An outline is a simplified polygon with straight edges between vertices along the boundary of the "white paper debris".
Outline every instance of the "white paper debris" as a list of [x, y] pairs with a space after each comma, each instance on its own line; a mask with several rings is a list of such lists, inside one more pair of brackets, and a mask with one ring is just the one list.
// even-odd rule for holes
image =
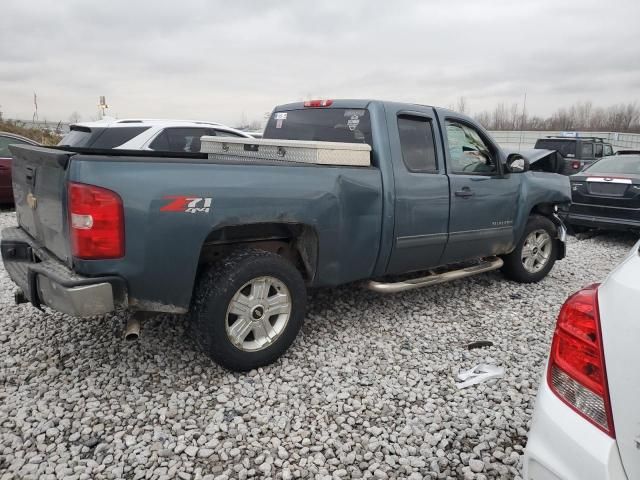
[[502, 367], [486, 364], [479, 364], [468, 370], [459, 372], [457, 377], [459, 381], [456, 385], [458, 389], [468, 388], [467, 387], [485, 382], [492, 379], [502, 377], [506, 370]]

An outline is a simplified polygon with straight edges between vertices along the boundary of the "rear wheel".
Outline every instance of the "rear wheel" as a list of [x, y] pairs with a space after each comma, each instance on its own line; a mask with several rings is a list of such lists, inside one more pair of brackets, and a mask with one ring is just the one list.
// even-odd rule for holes
[[530, 283], [537, 282], [544, 278], [552, 268], [557, 258], [556, 227], [552, 221], [545, 217], [534, 215], [529, 218], [523, 234], [514, 251], [503, 257], [504, 263], [502, 271], [508, 278], [521, 283]]
[[191, 312], [191, 321], [196, 341], [208, 356], [221, 365], [232, 370], [245, 371], [266, 365], [274, 361], [285, 352], [294, 340], [303, 322], [306, 304], [306, 290], [303, 278], [298, 271], [290, 262], [276, 254], [254, 249], [248, 249], [233, 253], [218, 263], [207, 268], [197, 286]]

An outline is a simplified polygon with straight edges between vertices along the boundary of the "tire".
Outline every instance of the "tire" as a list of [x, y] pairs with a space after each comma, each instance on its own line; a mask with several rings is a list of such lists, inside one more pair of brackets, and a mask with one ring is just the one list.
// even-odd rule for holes
[[287, 260], [273, 253], [255, 249], [245, 249], [233, 252], [219, 262], [207, 267], [196, 286], [190, 314], [191, 327], [197, 344], [215, 362], [228, 369], [236, 371], [246, 371], [270, 364], [282, 355], [294, 341], [303, 323], [306, 306], [306, 287], [300, 272]]
[[[506, 277], [520, 283], [531, 283], [538, 282], [546, 276], [553, 267], [557, 258], [558, 250], [556, 237], [557, 229], [554, 223], [548, 218], [538, 215], [532, 215], [529, 219], [522, 236], [515, 248], [510, 254], [503, 256], [504, 263], [502, 271]], [[536, 250], [531, 250], [531, 244], [537, 246]], [[526, 253], [523, 259], [523, 249]], [[532, 263], [531, 257], [536, 257]], [[527, 255], [527, 251], [532, 253]]]

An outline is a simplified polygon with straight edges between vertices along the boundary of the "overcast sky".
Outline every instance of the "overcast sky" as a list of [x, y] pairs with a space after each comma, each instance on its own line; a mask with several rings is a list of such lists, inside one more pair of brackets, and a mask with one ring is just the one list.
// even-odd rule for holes
[[190, 118], [236, 124], [244, 117], [248, 121], [260, 118], [277, 104], [308, 98], [378, 98], [448, 106], [464, 95], [471, 112], [492, 108], [499, 102], [520, 103], [527, 91], [527, 111], [547, 115], [558, 107], [585, 100], [601, 105], [640, 100], [640, 0], [593, 1], [589, 0], [448, 0], [380, 1], [376, 0], [296, 1], [119, 0], [99, 1], [2, 0], [0, 38], [0, 107], [5, 117], [27, 119], [33, 116], [33, 92], [37, 93], [40, 119], [65, 120], [76, 110], [85, 121], [97, 115], [98, 95], [106, 95], [112, 116]]

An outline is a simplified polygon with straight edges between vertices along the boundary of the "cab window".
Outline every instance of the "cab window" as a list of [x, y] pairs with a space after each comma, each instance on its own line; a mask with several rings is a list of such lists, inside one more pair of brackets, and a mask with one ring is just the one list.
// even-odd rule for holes
[[582, 143], [581, 156], [581, 158], [593, 158], [594, 154], [594, 145], [591, 143]]
[[601, 158], [603, 155], [603, 145], [601, 144], [596, 144], [595, 147], [595, 157], [597, 158]]
[[446, 120], [447, 139], [450, 161], [450, 168], [453, 173], [462, 174], [475, 174], [490, 175], [498, 173], [497, 163], [496, 158], [490, 147], [475, 129], [465, 124], [452, 120]]
[[437, 171], [437, 165], [432, 125], [430, 120], [424, 117], [405, 115], [400, 115], [397, 120], [403, 161], [407, 169], [412, 172], [416, 172], [433, 173]]

